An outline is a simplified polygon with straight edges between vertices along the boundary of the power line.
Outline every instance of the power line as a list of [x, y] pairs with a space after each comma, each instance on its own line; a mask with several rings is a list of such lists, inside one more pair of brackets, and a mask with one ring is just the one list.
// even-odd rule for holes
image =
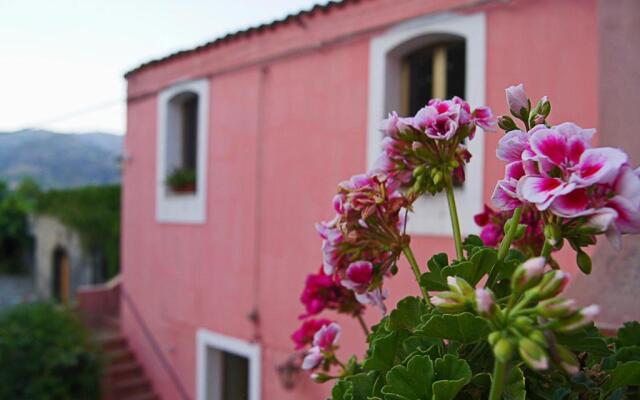
[[124, 104], [125, 98], [117, 98], [119, 99], [114, 99], [100, 103], [81, 109], [71, 112], [59, 115], [39, 122], [32, 125], [34, 127], [38, 127], [49, 124], [78, 117], [87, 114], [91, 113], [105, 109], [110, 108], [117, 105]]

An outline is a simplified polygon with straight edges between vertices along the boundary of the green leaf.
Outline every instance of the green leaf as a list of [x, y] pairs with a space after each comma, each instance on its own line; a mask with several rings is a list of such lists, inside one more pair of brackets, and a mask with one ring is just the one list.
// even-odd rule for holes
[[507, 376], [503, 393], [503, 400], [526, 400], [525, 379], [523, 373], [519, 367], [515, 366], [509, 370], [509, 372]]
[[495, 264], [497, 259], [497, 251], [492, 248], [483, 248], [473, 254], [469, 260], [457, 263], [445, 268], [441, 272], [443, 276], [459, 276], [466, 280], [471, 286], [476, 286], [485, 274], [488, 274]]
[[427, 310], [426, 306], [421, 299], [414, 297], [407, 297], [399, 301], [395, 309], [390, 313], [386, 328], [387, 330], [394, 331], [405, 329], [411, 331], [419, 324], [420, 318]]
[[575, 352], [587, 352], [594, 356], [601, 357], [605, 357], [611, 355], [612, 351], [608, 348], [604, 339], [596, 327], [592, 324], [576, 332], [568, 334], [557, 335], [558, 342]]
[[435, 361], [434, 376], [435, 381], [432, 386], [434, 400], [452, 400], [463, 387], [470, 382], [472, 373], [470, 368], [466, 361], [460, 359], [452, 355], [447, 355]]
[[387, 374], [387, 384], [382, 388], [382, 392], [385, 396], [385, 400], [431, 400], [432, 396], [432, 389], [431, 387], [434, 373], [432, 361], [428, 356], [414, 356], [408, 363], [406, 367], [402, 365], [398, 365], [392, 368]]
[[428, 336], [444, 339], [460, 341], [464, 343], [471, 343], [479, 340], [487, 336], [490, 332], [490, 328], [485, 320], [470, 313], [453, 314], [434, 315], [426, 322], [418, 326], [416, 330]]
[[353, 400], [353, 383], [345, 380], [341, 378], [334, 386], [332, 389], [332, 400]]
[[419, 284], [427, 290], [440, 291], [448, 290], [448, 287], [446, 283], [446, 277], [442, 275], [442, 269], [448, 265], [448, 257], [446, 253], [440, 253], [433, 256], [427, 263], [429, 271], [421, 275]]
[[348, 381], [352, 383], [353, 391], [353, 400], [367, 400], [369, 396], [373, 394], [374, 390], [374, 386], [377, 378], [377, 373], [372, 371], [368, 373], [360, 373], [347, 378]]
[[420, 335], [413, 335], [404, 340], [402, 344], [402, 352], [407, 355], [405, 359], [409, 358], [416, 354], [427, 355], [434, 359], [441, 357], [441, 347], [442, 343], [440, 339], [433, 338]]
[[384, 336], [378, 338], [373, 341], [371, 345], [369, 357], [363, 362], [363, 369], [367, 371], [375, 370], [381, 373], [385, 373], [393, 367], [399, 360], [401, 353], [401, 344], [409, 335], [409, 333], [405, 331], [398, 331], [394, 332], [391, 332]]
[[636, 345], [640, 346], [640, 322], [636, 321], [631, 322], [626, 322], [623, 326], [618, 332], [618, 338], [623, 346], [629, 346]]
[[604, 399], [608, 394], [619, 388], [627, 386], [640, 386], [640, 361], [630, 361], [632, 362], [619, 363], [612, 372], [609, 381], [603, 386], [603, 390], [600, 396], [600, 399]]

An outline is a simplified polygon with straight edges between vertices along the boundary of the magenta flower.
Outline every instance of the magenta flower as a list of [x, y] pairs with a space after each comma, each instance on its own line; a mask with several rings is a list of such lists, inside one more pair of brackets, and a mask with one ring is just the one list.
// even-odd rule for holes
[[314, 334], [313, 346], [307, 353], [302, 362], [302, 369], [309, 370], [317, 368], [325, 359], [330, 361], [340, 336], [341, 328], [337, 323], [331, 323], [323, 326]]
[[302, 326], [291, 335], [291, 338], [295, 344], [296, 351], [312, 343], [315, 335], [317, 331], [324, 326], [330, 325], [332, 321], [325, 319], [307, 319], [302, 325]]
[[362, 293], [356, 293], [355, 296], [359, 303], [366, 305], [371, 305], [376, 307], [383, 313], [381, 314], [386, 314], [387, 310], [386, 306], [384, 302], [388, 297], [388, 293], [384, 288], [379, 287], [372, 290]]
[[347, 288], [356, 291], [361, 292], [367, 289], [373, 278], [373, 263], [366, 261], [357, 261], [350, 264], [346, 271], [346, 279], [341, 280], [342, 285]]
[[357, 315], [362, 312], [362, 307], [356, 300], [352, 292], [345, 288], [333, 276], [325, 274], [322, 268], [317, 274], [309, 274], [306, 280], [304, 289], [299, 299], [305, 307], [306, 313], [300, 316], [300, 318], [305, 318], [309, 316], [318, 314], [325, 309], [332, 309], [342, 313]]
[[[543, 232], [544, 222], [539, 211], [533, 207], [525, 205], [520, 222], [526, 226], [525, 233], [523, 237], [513, 243], [514, 247], [518, 248], [526, 254], [532, 256], [540, 254], [542, 244], [545, 240]], [[481, 227], [480, 237], [485, 245], [496, 247], [500, 243], [504, 236], [504, 232], [503, 228], [505, 224], [511, 217], [512, 213], [508, 211], [495, 211], [485, 205], [484, 211], [474, 217], [476, 224]]]

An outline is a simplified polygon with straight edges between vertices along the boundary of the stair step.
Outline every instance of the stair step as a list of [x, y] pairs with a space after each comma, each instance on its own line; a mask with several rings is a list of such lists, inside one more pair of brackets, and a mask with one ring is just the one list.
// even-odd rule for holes
[[152, 392], [142, 394], [129, 396], [121, 398], [120, 400], [159, 400], [159, 398], [156, 394]]
[[109, 361], [109, 365], [116, 365], [127, 364], [135, 361], [135, 356], [131, 350], [126, 349], [124, 350], [120, 350], [108, 352], [106, 355]]
[[104, 351], [107, 352], [120, 349], [126, 349], [128, 345], [127, 339], [121, 335], [110, 335], [108, 336], [103, 336], [98, 339], [101, 346]]
[[151, 393], [151, 385], [149, 381], [146, 377], [140, 377], [136, 378], [132, 378], [127, 380], [117, 381], [113, 383], [114, 394], [120, 395], [117, 398], [121, 398], [125, 396], [141, 395]]
[[107, 367], [107, 373], [112, 380], [120, 379], [124, 380], [135, 377], [144, 376], [144, 373], [141, 365], [134, 361], [134, 362], [116, 364], [112, 364]]

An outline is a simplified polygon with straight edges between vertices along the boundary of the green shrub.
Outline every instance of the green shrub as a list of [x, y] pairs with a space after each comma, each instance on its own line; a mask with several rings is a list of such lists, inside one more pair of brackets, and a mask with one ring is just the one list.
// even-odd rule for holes
[[97, 348], [90, 343], [87, 332], [76, 316], [66, 309], [59, 308], [49, 303], [18, 304], [0, 314], [0, 399], [25, 400], [79, 400], [100, 399], [100, 362]]

